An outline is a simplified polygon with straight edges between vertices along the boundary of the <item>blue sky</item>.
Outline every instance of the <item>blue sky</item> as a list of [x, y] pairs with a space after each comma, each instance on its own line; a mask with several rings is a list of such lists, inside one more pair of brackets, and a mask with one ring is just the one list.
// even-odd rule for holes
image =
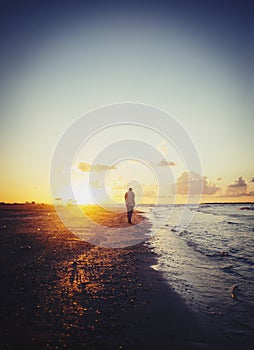
[[39, 2], [29, 1], [13, 2], [5, 1], [1, 3], [0, 34], [1, 44], [0, 69], [1, 161], [2, 165], [1, 182], [4, 190], [1, 201], [22, 201], [26, 200], [49, 201], [50, 197], [49, 181], [50, 163], [57, 142], [66, 129], [80, 116], [92, 109], [108, 104], [126, 101], [138, 102], [156, 106], [165, 110], [179, 121], [191, 136], [199, 152], [205, 176], [212, 182], [220, 181], [217, 185], [225, 189], [241, 177], [245, 180], [247, 194], [252, 190], [253, 166], [253, 104], [252, 100], [253, 82], [253, 7], [246, 1], [205, 1], [131, 2], [98, 2], [94, 4], [83, 1], [49, 1]]

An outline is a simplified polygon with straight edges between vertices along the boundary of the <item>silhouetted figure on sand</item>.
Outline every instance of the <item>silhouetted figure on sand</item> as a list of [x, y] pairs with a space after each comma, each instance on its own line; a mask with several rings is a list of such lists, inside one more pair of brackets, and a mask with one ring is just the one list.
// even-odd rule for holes
[[131, 220], [133, 212], [133, 210], [135, 206], [135, 194], [132, 190], [132, 188], [129, 188], [128, 192], [125, 193], [125, 201], [127, 210], [127, 214], [128, 222], [131, 223], [132, 223]]
[[71, 285], [75, 282], [73, 281], [76, 280], [78, 282], [80, 278], [77, 266], [77, 262], [75, 260], [72, 265], [72, 269], [70, 277], [70, 281]]

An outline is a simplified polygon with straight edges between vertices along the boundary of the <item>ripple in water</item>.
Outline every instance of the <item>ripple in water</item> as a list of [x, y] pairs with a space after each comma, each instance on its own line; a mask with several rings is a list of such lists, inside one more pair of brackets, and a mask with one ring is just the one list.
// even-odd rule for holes
[[183, 297], [190, 307], [201, 312], [211, 318], [225, 331], [231, 334], [241, 334], [245, 336], [254, 336], [254, 280], [253, 276], [254, 250], [253, 230], [254, 226], [254, 212], [250, 210], [239, 210], [240, 205], [219, 204], [199, 207], [193, 220], [187, 228], [180, 228], [176, 226], [181, 208], [177, 206], [171, 214], [168, 222], [162, 221], [168, 214], [169, 207], [165, 206], [160, 208], [160, 213], [155, 217], [150, 215], [149, 207], [145, 211], [147, 216], [153, 223], [155, 228], [159, 226], [155, 221], [159, 219], [165, 224], [159, 229], [155, 229], [150, 243], [158, 256], [158, 263], [154, 268], [163, 272], [170, 285], [174, 289]]

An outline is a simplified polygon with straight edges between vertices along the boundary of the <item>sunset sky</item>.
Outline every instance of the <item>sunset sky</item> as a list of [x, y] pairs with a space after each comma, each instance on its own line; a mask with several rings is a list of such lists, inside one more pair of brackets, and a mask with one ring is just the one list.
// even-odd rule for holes
[[[92, 110], [102, 106], [129, 101], [158, 107], [174, 117], [190, 136], [198, 152], [202, 167], [202, 174], [189, 174], [177, 150], [163, 137], [133, 126], [120, 127], [94, 136], [83, 149], [78, 149], [71, 169], [73, 190], [76, 200], [81, 203], [93, 202], [88, 190], [89, 174], [94, 173], [93, 191], [101, 191], [100, 176], [104, 177], [108, 192], [115, 201], [121, 201], [128, 183], [132, 183], [138, 194], [147, 203], [153, 203], [158, 195], [158, 187], [155, 174], [167, 171], [173, 176], [159, 184], [165, 196], [174, 194], [180, 202], [184, 199], [188, 180], [203, 185], [203, 201], [254, 201], [254, 173], [253, 152], [254, 140], [253, 95], [254, 87], [253, 8], [244, 1], [159, 1], [153, 2], [125, 1], [111, 2], [61, 1], [5, 1], [1, 2], [0, 19], [1, 54], [0, 59], [1, 172], [0, 176], [1, 186], [0, 201], [11, 202], [37, 201], [51, 203], [50, 178], [51, 160], [59, 140], [68, 128], [80, 117]], [[116, 138], [127, 140], [130, 135], [150, 145], [161, 153], [161, 159], [151, 160], [149, 166], [131, 157], [114, 165], [106, 162], [94, 163], [97, 153]], [[65, 200], [64, 193], [58, 195]]]

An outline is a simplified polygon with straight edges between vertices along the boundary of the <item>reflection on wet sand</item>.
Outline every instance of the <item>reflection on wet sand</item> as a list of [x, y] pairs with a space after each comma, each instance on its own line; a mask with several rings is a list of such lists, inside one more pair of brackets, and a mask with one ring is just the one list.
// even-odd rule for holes
[[[130, 249], [121, 250], [100, 248], [98, 247], [94, 247], [89, 250], [89, 255], [87, 252], [81, 255], [73, 262], [67, 262], [64, 268], [65, 273], [62, 277], [61, 282], [62, 287], [68, 290], [68, 292], [72, 294], [76, 293], [87, 294], [91, 297], [105, 299], [110, 293], [116, 289], [116, 284], [120, 283], [119, 278], [123, 280], [124, 272], [128, 275], [135, 271], [135, 266], [131, 266], [132, 271], [127, 260], [131, 253]], [[123, 287], [130, 288], [130, 280], [126, 280]]]
[[[100, 344], [103, 337], [109, 332], [113, 334], [119, 332], [120, 326], [117, 316], [129, 308], [130, 306], [135, 308], [137, 302], [136, 297], [137, 291], [142, 288], [142, 284], [138, 283], [136, 261], [139, 253], [144, 254], [144, 247], [142, 245], [127, 249], [108, 249], [97, 247], [93, 247], [82, 254], [74, 261], [70, 262], [66, 261], [59, 273], [60, 282], [58, 287], [59, 299], [63, 297], [69, 302], [60, 303], [64, 332], [63, 333], [64, 344], [68, 344], [68, 334], [78, 333], [81, 336], [91, 337], [93, 344]], [[89, 344], [89, 338], [85, 341]]]
[[[130, 224], [128, 223], [126, 211], [125, 207], [118, 207], [104, 208], [98, 205], [78, 205], [74, 206], [67, 206], [69, 207], [63, 206], [57, 207], [57, 209], [61, 208], [67, 211], [73, 215], [76, 213], [82, 213], [84, 217], [86, 217], [95, 223], [104, 226], [111, 227], [130, 227]], [[133, 217], [133, 224], [139, 224], [146, 217], [135, 215], [138, 213], [143, 213], [140, 211], [135, 209], [135, 214]]]
[[[81, 349], [90, 350], [119, 348], [128, 338], [125, 332], [128, 323], [120, 317], [130, 308], [136, 308], [140, 303], [137, 299], [137, 293], [143, 287], [136, 275], [140, 261], [150, 256], [147, 249], [141, 244], [126, 248], [110, 249], [98, 247], [81, 240], [65, 228], [52, 207], [48, 206], [29, 208], [25, 206], [5, 206], [2, 211], [0, 246], [1, 250], [1, 296], [2, 304], [1, 311], [3, 326], [1, 330], [3, 335], [0, 340], [0, 348], [19, 349], [22, 342], [24, 348], [31, 349]], [[113, 214], [109, 214], [107, 219], [110, 223], [115, 219]]]
[[146, 240], [149, 232], [149, 227], [148, 220], [140, 215], [136, 214], [140, 212], [135, 211], [133, 217], [132, 224], [128, 223], [127, 218], [126, 209], [123, 213], [122, 209], [117, 208], [111, 211], [95, 205], [81, 206], [76, 205], [71, 207], [61, 206], [57, 206], [56, 209], [58, 214], [61, 218], [65, 226], [79, 238], [94, 245], [109, 248], [122, 248], [138, 244]]

